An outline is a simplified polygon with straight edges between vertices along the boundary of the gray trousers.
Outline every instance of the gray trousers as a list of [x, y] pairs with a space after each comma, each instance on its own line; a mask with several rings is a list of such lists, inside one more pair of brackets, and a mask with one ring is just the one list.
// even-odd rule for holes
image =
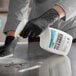
[[24, 17], [25, 19], [24, 15], [26, 11], [26, 9], [24, 9], [28, 6], [26, 5], [29, 5], [28, 9], [32, 8], [31, 9], [31, 13], [30, 11], [29, 16], [28, 20], [30, 20], [38, 17], [51, 8], [56, 5], [57, 5], [61, 6], [64, 10], [66, 14], [66, 19], [65, 20], [61, 20], [55, 24], [50, 27], [54, 27], [62, 30], [70, 34], [75, 38], [76, 38], [76, 32], [75, 34], [76, 30], [76, 1], [74, 0], [10, 0], [9, 5], [9, 11], [5, 27], [3, 32], [6, 33], [7, 31], [14, 30], [14, 32], [17, 28], [17, 27], [19, 24], [23, 19]]

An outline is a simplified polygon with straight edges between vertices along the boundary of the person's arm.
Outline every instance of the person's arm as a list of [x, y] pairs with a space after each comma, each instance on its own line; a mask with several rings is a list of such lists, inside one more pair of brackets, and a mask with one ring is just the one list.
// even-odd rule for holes
[[57, 5], [53, 7], [59, 14], [60, 18], [63, 18], [65, 16], [65, 12], [63, 8]]
[[31, 37], [36, 37], [42, 33], [46, 28], [52, 25], [58, 20], [59, 20], [65, 16], [65, 14], [62, 8], [58, 6], [56, 6], [49, 9], [49, 10], [45, 12], [40, 16], [27, 22], [27, 23], [21, 32], [20, 35], [21, 36], [24, 38]]
[[15, 31], [18, 25], [21, 21], [23, 18], [25, 12], [26, 14], [26, 7], [28, 4], [27, 0], [10, 0], [9, 3], [9, 9], [7, 19], [4, 30], [3, 32], [6, 33], [8, 32], [9, 35], [11, 35], [15, 33], [12, 31]]
[[57, 3], [55, 4], [59, 6], [65, 11], [65, 18], [66, 16], [65, 20], [68, 20], [75, 16], [76, 16], [76, 1], [74, 0], [61, 0]]
[[[47, 27], [51, 26], [57, 21], [62, 19], [67, 21], [68, 20], [75, 16], [76, 16], [76, 9], [75, 11], [76, 7], [76, 2], [74, 3], [75, 0], [68, 0], [70, 1], [65, 0], [61, 0], [55, 3], [54, 7], [51, 7], [51, 3], [50, 0], [46, 1], [47, 0], [43, 1], [43, 5], [42, 8], [43, 8], [48, 11], [45, 11], [42, 15], [37, 18], [30, 20], [26, 25], [20, 35], [25, 38], [29, 36], [33, 36], [31, 37], [36, 36], [37, 36], [41, 34]], [[70, 3], [67, 2], [71, 1], [70, 2]]]
[[13, 56], [13, 52], [15, 48], [17, 43], [17, 39], [13, 36], [16, 36], [14, 35], [17, 27], [21, 20], [23, 16], [26, 11], [25, 6], [26, 8], [26, 4], [28, 4], [26, 0], [10, 0], [9, 5], [9, 10], [7, 19], [6, 24], [4, 30], [4, 34], [5, 32], [6, 36], [5, 40], [4, 45], [0, 46], [0, 58], [4, 58], [11, 57]]

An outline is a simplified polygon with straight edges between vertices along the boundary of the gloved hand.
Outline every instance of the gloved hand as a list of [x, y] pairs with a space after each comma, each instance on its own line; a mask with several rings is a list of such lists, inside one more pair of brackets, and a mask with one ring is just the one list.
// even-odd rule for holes
[[59, 19], [59, 15], [57, 11], [56, 10], [52, 8], [52, 9], [49, 10], [39, 17], [31, 20], [32, 21], [29, 21], [21, 32], [20, 35], [21, 36], [24, 38], [26, 38], [30, 36], [31, 37], [35, 37], [39, 35], [49, 26], [53, 25], [53, 23], [54, 23]]
[[13, 52], [17, 43], [16, 39], [12, 36], [7, 36], [5, 42], [6, 43], [2, 46], [0, 46], [0, 57], [5, 57], [9, 55], [10, 57]]

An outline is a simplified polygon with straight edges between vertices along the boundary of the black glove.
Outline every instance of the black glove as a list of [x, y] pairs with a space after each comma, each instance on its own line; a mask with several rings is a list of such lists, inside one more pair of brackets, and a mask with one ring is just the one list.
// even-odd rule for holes
[[16, 41], [14, 37], [12, 36], [7, 36], [5, 42], [6, 43], [2, 46], [0, 46], [0, 57], [2, 54], [6, 54], [9, 53], [7, 54], [11, 53], [11, 50], [14, 50], [15, 47], [17, 42]]
[[73, 43], [76, 43], [76, 37], [74, 40], [73, 38]]
[[31, 20], [31, 21], [28, 22], [20, 34], [20, 36], [23, 36], [21, 37], [26, 38], [30, 36], [33, 37], [35, 37], [41, 34], [43, 30], [44, 31], [48, 26], [54, 25], [52, 24], [54, 23], [59, 19], [59, 15], [57, 11], [56, 10], [52, 8], [52, 9], [49, 10], [39, 17]]

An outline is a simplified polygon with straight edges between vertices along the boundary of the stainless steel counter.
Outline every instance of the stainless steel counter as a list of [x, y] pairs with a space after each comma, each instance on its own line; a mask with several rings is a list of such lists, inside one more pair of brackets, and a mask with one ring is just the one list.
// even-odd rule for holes
[[31, 43], [30, 45], [29, 43], [29, 47], [27, 44], [19, 45], [17, 45], [16, 50], [14, 52], [14, 57], [9, 58], [4, 60], [0, 59], [0, 76], [75, 76], [76, 72], [75, 74], [76, 70], [76, 54], [75, 56], [76, 50], [75, 52], [76, 48], [76, 44], [73, 44], [70, 52], [69, 55], [64, 57], [65, 56], [60, 56], [47, 52], [44, 50], [40, 48], [38, 43]]

